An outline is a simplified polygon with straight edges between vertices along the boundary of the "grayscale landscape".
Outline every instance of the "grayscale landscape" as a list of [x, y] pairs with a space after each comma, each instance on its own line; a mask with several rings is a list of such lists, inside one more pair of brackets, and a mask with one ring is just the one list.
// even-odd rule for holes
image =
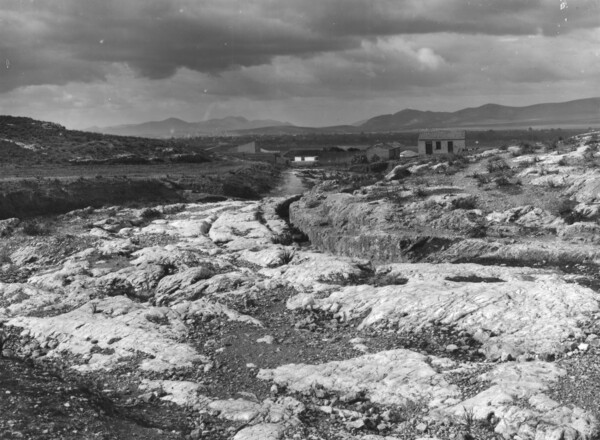
[[600, 4], [595, 0], [518, 2], [434, 0], [182, 1], [0, 0], [0, 297], [0, 439], [303, 440], [600, 440], [600, 51]]

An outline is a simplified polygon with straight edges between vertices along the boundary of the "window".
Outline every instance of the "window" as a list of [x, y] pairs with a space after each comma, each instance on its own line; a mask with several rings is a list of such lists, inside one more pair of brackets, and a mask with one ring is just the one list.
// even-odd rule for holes
[[448, 141], [448, 149], [449, 151], [453, 149], [453, 141]]
[[436, 148], [434, 149], [438, 150], [441, 150], [441, 145], [442, 145], [441, 141], [436, 141], [436, 145], [435, 143]]

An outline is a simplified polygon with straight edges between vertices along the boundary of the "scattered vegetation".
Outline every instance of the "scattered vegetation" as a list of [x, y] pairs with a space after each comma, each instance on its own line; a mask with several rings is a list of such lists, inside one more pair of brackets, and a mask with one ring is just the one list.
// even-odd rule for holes
[[149, 220], [156, 219], [162, 217], [162, 214], [157, 210], [153, 208], [146, 208], [141, 211], [140, 216], [141, 218], [145, 220]]
[[489, 159], [486, 165], [486, 168], [489, 173], [493, 173], [496, 172], [510, 169], [510, 167], [507, 162], [503, 159], [499, 157], [496, 157]]
[[22, 223], [22, 230], [24, 234], [31, 236], [42, 236], [47, 235], [51, 232], [49, 226], [46, 224], [34, 219], [30, 220], [27, 220]]
[[464, 210], [476, 209], [477, 205], [477, 197], [473, 195], [472, 196], [453, 199], [451, 203], [451, 208], [455, 210], [456, 209], [466, 209]]
[[420, 198], [424, 198], [428, 195], [428, 191], [423, 187], [421, 186], [419, 186], [415, 188], [413, 192], [414, 196]]
[[572, 224], [582, 220], [582, 215], [573, 209], [578, 205], [577, 201], [566, 198], [561, 198], [557, 203], [555, 209], [552, 214], [559, 216], [568, 224]]
[[282, 265], [286, 265], [290, 263], [293, 259], [295, 255], [295, 251], [293, 249], [287, 248], [285, 249], [284, 249], [281, 255], [281, 259]]
[[562, 157], [557, 163], [558, 166], [567, 166], [568, 164], [568, 162], [565, 157]]

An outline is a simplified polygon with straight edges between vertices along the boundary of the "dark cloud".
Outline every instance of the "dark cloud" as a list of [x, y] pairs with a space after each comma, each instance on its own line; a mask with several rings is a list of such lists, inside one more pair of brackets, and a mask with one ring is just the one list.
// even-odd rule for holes
[[[46, 83], [61, 84], [68, 80], [85, 81], [102, 76], [106, 71], [101, 63], [126, 63], [141, 75], [153, 79], [170, 77], [178, 68], [185, 67], [196, 71], [216, 74], [230, 68], [268, 64], [274, 57], [282, 55], [305, 57], [321, 52], [343, 50], [360, 44], [360, 40], [346, 36], [326, 38], [290, 23], [244, 12], [243, 8], [230, 11], [207, 7], [204, 11], [176, 2], [154, 2], [150, 1], [128, 2], [81, 0], [69, 0], [50, 4], [34, 2], [13, 4], [12, 16], [5, 20], [12, 26], [0, 30], [0, 41], [12, 40], [10, 45], [4, 44], [0, 46], [2, 58], [13, 59], [13, 73], [0, 87], [5, 90], [21, 85]], [[16, 19], [40, 24], [32, 30], [36, 37], [21, 35]], [[47, 55], [48, 51], [60, 55], [55, 67], [50, 64]]]
[[308, 0], [307, 15], [306, 24], [316, 30], [333, 35], [377, 36], [386, 35], [452, 32], [464, 34], [507, 35], [532, 35], [540, 33], [550, 36], [567, 33], [576, 29], [597, 27], [600, 10], [600, 3], [596, 0], [567, 1], [549, 0], [428, 0], [380, 0], [376, 2], [360, 0], [332, 0], [326, 1]]
[[170, 78], [180, 67], [217, 76], [229, 70], [252, 66], [269, 65], [276, 57], [285, 56], [307, 59], [322, 54], [358, 50], [365, 40], [373, 42], [383, 36], [438, 33], [505, 35], [559, 35], [578, 29], [597, 26], [599, 2], [595, 0], [573, 0], [561, 10], [559, 0], [377, 0], [244, 0], [52, 0], [0, 0], [0, 57], [10, 60], [11, 67], [0, 72], [0, 92], [25, 85], [46, 84], [65, 84], [71, 81], [87, 82], [104, 78], [111, 63], [125, 63], [142, 76], [153, 79]]

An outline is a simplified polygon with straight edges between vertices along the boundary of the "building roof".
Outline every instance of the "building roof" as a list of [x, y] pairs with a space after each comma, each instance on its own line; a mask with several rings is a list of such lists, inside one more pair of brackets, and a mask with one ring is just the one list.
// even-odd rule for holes
[[431, 130], [429, 131], [424, 131], [419, 134], [419, 140], [465, 140], [465, 130]]

